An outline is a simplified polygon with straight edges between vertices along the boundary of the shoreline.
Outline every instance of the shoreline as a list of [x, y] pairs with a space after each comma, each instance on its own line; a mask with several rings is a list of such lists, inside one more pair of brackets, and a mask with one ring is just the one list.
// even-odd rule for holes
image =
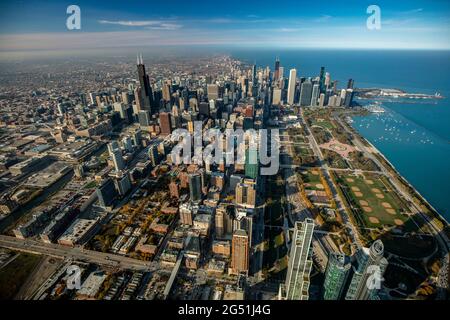
[[[444, 228], [449, 225], [450, 222], [444, 217], [435, 208], [417, 189], [414, 185], [413, 185], [403, 176], [386, 156], [371, 142], [358, 130], [349, 124], [348, 124], [351, 129], [357, 134], [359, 139], [364, 142], [368, 144], [375, 152], [375, 154], [381, 157], [395, 174], [397, 179], [399, 179], [401, 183], [408, 187], [414, 192], [413, 196], [417, 196], [420, 201], [429, 208], [431, 213], [444, 222], [445, 222]], [[422, 214], [427, 214], [426, 212]]]

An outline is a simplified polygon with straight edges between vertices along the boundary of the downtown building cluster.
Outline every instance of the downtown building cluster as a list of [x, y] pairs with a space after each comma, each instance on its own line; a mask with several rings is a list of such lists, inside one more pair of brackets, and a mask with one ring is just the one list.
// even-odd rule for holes
[[[287, 79], [278, 59], [274, 71], [253, 66], [248, 67], [227, 57], [221, 57], [210, 62], [218, 69], [200, 76], [195, 72], [179, 74], [157, 79], [148, 74], [142, 56], [138, 55], [136, 68], [137, 79], [120, 80], [116, 87], [56, 99], [51, 105], [52, 127], [42, 123], [24, 124], [20, 139], [13, 143], [4, 142], [9, 152], [2, 154], [2, 179], [9, 187], [2, 189], [1, 208], [6, 217], [14, 215], [19, 209], [43, 194], [47, 197], [46, 202], [34, 209], [28, 219], [21, 220], [13, 229], [14, 236], [22, 239], [31, 238], [68, 247], [81, 246], [88, 249], [151, 262], [166, 273], [155, 273], [140, 298], [190, 298], [241, 299], [250, 297], [248, 289], [263, 278], [262, 244], [265, 240], [265, 213], [267, 176], [261, 175], [261, 164], [249, 162], [253, 151], [246, 148], [244, 164], [210, 163], [177, 164], [171, 153], [177, 142], [171, 139], [174, 130], [182, 128], [194, 134], [196, 122], [202, 124], [202, 131], [212, 128], [254, 130], [277, 127], [281, 109], [297, 107], [351, 107], [353, 95], [353, 80], [349, 81], [346, 89], [339, 90], [322, 67], [319, 76], [312, 78], [299, 77], [294, 68]], [[385, 269], [382, 244], [376, 243], [369, 249], [363, 249], [350, 264], [349, 257], [330, 255], [325, 275], [324, 299], [365, 299], [377, 297], [377, 291], [364, 289], [367, 278], [366, 268], [374, 263]], [[309, 298], [312, 247], [314, 221], [308, 219], [297, 223], [285, 233], [290, 245], [286, 279], [279, 287], [279, 299], [305, 300]], [[85, 286], [77, 296], [85, 299], [96, 298], [106, 277], [97, 270], [89, 273]], [[119, 276], [104, 297], [116, 298], [127, 277]], [[143, 280], [142, 274], [128, 283], [132, 293]], [[199, 292], [197, 284], [204, 285], [210, 279], [215, 279], [215, 285]], [[17, 125], [4, 118], [8, 131]], [[178, 277], [188, 279], [183, 285], [177, 282]], [[114, 265], [114, 258], [108, 258], [108, 263]]]

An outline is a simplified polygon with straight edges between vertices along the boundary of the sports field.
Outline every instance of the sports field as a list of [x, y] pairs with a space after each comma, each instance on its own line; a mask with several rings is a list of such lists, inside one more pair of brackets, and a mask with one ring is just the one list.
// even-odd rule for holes
[[399, 198], [386, 178], [378, 175], [360, 175], [340, 174], [338, 177], [338, 184], [357, 215], [356, 219], [363, 227], [370, 228], [401, 226], [410, 218], [405, 214], [407, 210], [402, 200]]
[[312, 169], [310, 170], [303, 170], [298, 173], [300, 177], [303, 182], [305, 189], [310, 190], [324, 190], [324, 186], [323, 186], [320, 178], [319, 171], [316, 169]]

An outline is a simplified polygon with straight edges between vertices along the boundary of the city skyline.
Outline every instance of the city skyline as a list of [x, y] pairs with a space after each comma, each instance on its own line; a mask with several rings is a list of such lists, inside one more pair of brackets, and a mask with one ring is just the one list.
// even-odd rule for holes
[[[450, 299], [450, 202], [449, 198], [450, 116], [450, 71], [449, 2], [412, 0], [406, 4], [360, 0], [311, 2], [286, 0], [268, 4], [255, 1], [190, 2], [182, 1], [141, 3], [82, 1], [74, 4], [17, 0], [0, 4], [0, 300], [37, 300], [45, 302], [88, 300], [120, 301], [135, 300], [162, 301], [166, 315], [226, 315], [250, 317], [268, 315], [278, 317], [277, 301], [296, 300], [294, 307], [304, 309], [301, 300], [320, 301], [320, 308], [330, 300], [396, 301], [401, 300], [429, 301]], [[223, 301], [221, 307], [209, 307], [208, 300]]]

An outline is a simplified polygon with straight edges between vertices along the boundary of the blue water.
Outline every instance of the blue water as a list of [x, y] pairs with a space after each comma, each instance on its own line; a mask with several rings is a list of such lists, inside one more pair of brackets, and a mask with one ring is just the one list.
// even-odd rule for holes
[[439, 100], [400, 100], [400, 102], [384, 102], [383, 107], [387, 110], [385, 114], [354, 118], [353, 126], [382, 152], [405, 178], [450, 222], [450, 51], [372, 51], [364, 50], [358, 51], [336, 50], [265, 50], [246, 49], [231, 52], [234, 57], [251, 63], [256, 60], [257, 65], [266, 67], [268, 64], [273, 70], [275, 57], [279, 56], [281, 63], [285, 68], [285, 77], [291, 68], [296, 67], [300, 76], [317, 76], [322, 65], [334, 80], [338, 80], [341, 87], [346, 85], [348, 78], [354, 78], [356, 87], [381, 87], [402, 89], [408, 92], [433, 94], [437, 91], [447, 98]]

